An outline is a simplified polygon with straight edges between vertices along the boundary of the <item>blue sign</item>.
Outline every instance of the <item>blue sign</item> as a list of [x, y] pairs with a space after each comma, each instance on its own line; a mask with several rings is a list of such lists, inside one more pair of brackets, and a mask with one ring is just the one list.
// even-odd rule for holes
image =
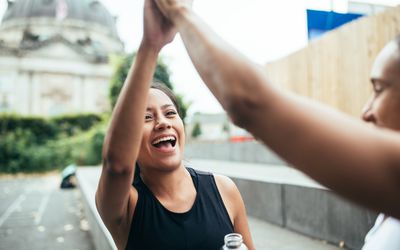
[[363, 16], [362, 14], [348, 13], [344, 14], [330, 11], [307, 10], [307, 16], [308, 38], [310, 40], [316, 38], [320, 36], [326, 32], [337, 28], [341, 26], [358, 18]]

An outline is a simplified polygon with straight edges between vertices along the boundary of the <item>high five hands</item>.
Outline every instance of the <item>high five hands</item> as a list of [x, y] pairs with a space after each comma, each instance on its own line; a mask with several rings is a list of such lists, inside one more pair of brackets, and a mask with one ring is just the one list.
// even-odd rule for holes
[[165, 17], [172, 21], [172, 23], [175, 17], [176, 17], [176, 13], [177, 13], [183, 8], [191, 8], [193, 1], [194, 0], [151, 0], [156, 3], [159, 9]]
[[167, 44], [171, 42], [174, 38], [177, 32], [172, 22], [168, 19], [164, 13], [170, 13], [172, 8], [182, 1], [157, 1], [162, 2], [163, 10], [165, 12], [161, 12], [155, 0], [145, 0], [144, 5], [143, 27], [143, 31], [142, 46], [148, 46], [153, 48], [159, 51], [163, 47]]

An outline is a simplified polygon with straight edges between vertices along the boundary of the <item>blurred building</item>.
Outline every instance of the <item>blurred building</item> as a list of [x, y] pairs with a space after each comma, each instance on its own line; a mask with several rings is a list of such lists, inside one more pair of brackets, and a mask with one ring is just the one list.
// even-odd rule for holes
[[350, 13], [355, 13], [365, 15], [372, 15], [377, 14], [393, 6], [393, 3], [389, 5], [388, 3], [384, 3], [384, 1], [358, 0], [348, 0], [348, 5], [347, 12]]
[[117, 33], [115, 19], [99, 1], [89, 0], [8, 0], [8, 7], [2, 19], [0, 27], [0, 112], [11, 112], [26, 115], [38, 115], [49, 116], [80, 112], [101, 112], [109, 109], [108, 91], [112, 70], [109, 60], [109, 55], [123, 53], [123, 45]]

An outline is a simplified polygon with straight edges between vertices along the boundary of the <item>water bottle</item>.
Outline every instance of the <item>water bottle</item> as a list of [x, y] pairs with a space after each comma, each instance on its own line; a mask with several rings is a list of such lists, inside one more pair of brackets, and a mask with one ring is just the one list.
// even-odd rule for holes
[[228, 250], [232, 249], [241, 250], [249, 250], [243, 242], [243, 239], [241, 234], [235, 233], [229, 233], [231, 234], [227, 234], [224, 238], [224, 242], [225, 242], [224, 246], [222, 246], [221, 250]]

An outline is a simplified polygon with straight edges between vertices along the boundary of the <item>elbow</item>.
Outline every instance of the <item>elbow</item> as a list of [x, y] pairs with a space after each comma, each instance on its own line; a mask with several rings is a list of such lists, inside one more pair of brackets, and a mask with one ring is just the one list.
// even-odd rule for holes
[[119, 157], [117, 157], [111, 152], [104, 152], [103, 155], [102, 163], [103, 169], [110, 173], [114, 175], [124, 175], [132, 173], [134, 169], [134, 163], [128, 163], [124, 161]]
[[252, 74], [243, 74], [235, 79], [229, 79], [230, 81], [229, 88], [226, 89], [222, 99], [223, 106], [234, 124], [240, 127], [247, 129], [251, 128], [254, 123], [258, 121], [258, 115], [265, 115], [272, 103], [272, 99], [274, 99], [276, 94], [273, 88], [268, 83], [267, 79], [262, 72], [257, 71]]
[[260, 110], [261, 102], [257, 100], [254, 96], [248, 95], [244, 93], [240, 93], [233, 95], [227, 99], [225, 109], [234, 124], [242, 128], [249, 129], [256, 119], [256, 110]]

